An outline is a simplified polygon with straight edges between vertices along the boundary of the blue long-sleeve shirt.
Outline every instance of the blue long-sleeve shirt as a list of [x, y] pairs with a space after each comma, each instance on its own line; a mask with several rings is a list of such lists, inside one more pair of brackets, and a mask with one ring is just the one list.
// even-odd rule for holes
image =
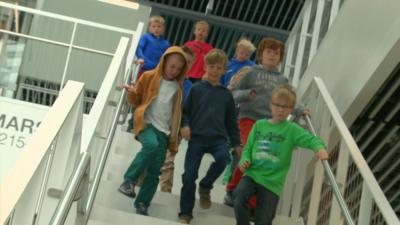
[[161, 36], [157, 37], [150, 33], [146, 33], [140, 38], [138, 47], [136, 51], [136, 57], [144, 60], [144, 64], [142, 68], [145, 71], [153, 69], [157, 66], [161, 57], [166, 50], [166, 49], [170, 47], [170, 45], [168, 41]]
[[189, 126], [191, 130], [191, 137], [203, 139], [206, 141], [229, 137], [229, 141], [234, 148], [241, 144], [237, 120], [235, 113], [235, 104], [231, 92], [226, 88], [220, 85], [216, 86], [211, 85], [208, 81], [202, 81], [194, 84], [193, 85], [185, 101], [184, 106], [181, 127]]
[[256, 64], [254, 62], [250, 60], [246, 60], [242, 62], [241, 62], [236, 59], [231, 59], [228, 64], [227, 71], [221, 78], [220, 81], [221, 84], [226, 87], [228, 86], [231, 79], [242, 67], [247, 66], [252, 66]]

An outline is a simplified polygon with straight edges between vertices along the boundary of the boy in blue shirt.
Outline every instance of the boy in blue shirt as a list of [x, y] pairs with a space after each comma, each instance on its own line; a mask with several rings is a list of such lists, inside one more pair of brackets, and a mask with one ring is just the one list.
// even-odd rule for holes
[[228, 65], [227, 72], [221, 77], [220, 81], [222, 85], [226, 87], [229, 85], [230, 81], [234, 74], [236, 74], [242, 67], [247, 66], [253, 66], [255, 63], [249, 59], [255, 50], [256, 49], [252, 42], [244, 38], [243, 38], [238, 41], [236, 45], [235, 58], [234, 58], [230, 60]]
[[165, 22], [163, 17], [159, 16], [152, 16], [149, 20], [148, 33], [144, 34], [140, 39], [136, 53], [137, 59], [136, 64], [142, 64], [142, 72], [153, 69], [156, 67], [159, 62], [161, 57], [166, 50], [166, 49], [170, 47], [169, 43], [162, 35], [165, 29]]
[[202, 158], [205, 153], [210, 153], [213, 157], [215, 161], [210, 166], [205, 177], [200, 181], [198, 190], [200, 197], [200, 206], [205, 209], [211, 208], [210, 192], [216, 179], [222, 174], [229, 160], [229, 154], [227, 146], [227, 137], [234, 148], [240, 149], [241, 145], [237, 120], [235, 114], [235, 104], [231, 92], [219, 83], [221, 75], [225, 72], [226, 65], [228, 60], [226, 55], [222, 50], [216, 49], [212, 49], [205, 57], [205, 73], [202, 81], [198, 82], [193, 85], [185, 102], [183, 111], [181, 129], [181, 134], [184, 139], [188, 140], [188, 147], [185, 158], [182, 180], [183, 185], [181, 191], [179, 221], [183, 223], [190, 223], [195, 202], [196, 180], [198, 176], [198, 171]]

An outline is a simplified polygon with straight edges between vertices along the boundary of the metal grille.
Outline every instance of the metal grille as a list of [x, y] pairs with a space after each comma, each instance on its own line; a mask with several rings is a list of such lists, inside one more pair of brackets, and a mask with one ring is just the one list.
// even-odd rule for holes
[[[211, 14], [222, 17], [231, 19], [274, 28], [289, 31], [291, 30], [304, 3], [304, 0], [246, 0], [248, 1], [240, 0], [215, 0]], [[150, 0], [141, 2], [150, 2], [162, 4], [192, 11], [199, 12], [205, 12], [209, 1], [207, 0], [192, 0], [194, 1], [184, 0], [173, 1], [167, 0]]]
[[[321, 196], [318, 213], [318, 217], [317, 224], [320, 225], [326, 224], [327, 225], [329, 224], [329, 221], [333, 197], [333, 193], [332, 189], [328, 183], [329, 182], [324, 182], [322, 187]], [[340, 148], [340, 143], [338, 143], [330, 152], [329, 164], [331, 165], [332, 173], [336, 173], [338, 159]]]
[[[18, 90], [17, 99], [29, 102], [48, 106], [52, 106], [54, 102], [58, 96], [60, 88], [60, 84], [56, 83], [52, 83], [48, 81], [40, 80], [33, 78], [24, 77], [20, 77], [20, 81], [18, 86]], [[84, 97], [84, 113], [89, 114], [90, 110], [94, 103], [97, 93], [89, 90], [85, 90]]]
[[[374, 97], [352, 125], [351, 130], [362, 152], [391, 205], [397, 214], [400, 218], [400, 162], [399, 158], [400, 154], [400, 63]], [[371, 215], [371, 224], [385, 224], [378, 210], [375, 210]], [[362, 182], [357, 185], [362, 186]]]
[[[231, 1], [225, 0], [218, 0], [214, 1], [213, 10], [206, 15], [208, 0], [196, 0], [192, 1], [184, 0], [173, 1], [163, 0], [142, 0], [141, 3], [152, 6], [152, 14], [162, 15], [166, 20], [165, 38], [173, 45], [181, 45], [188, 41], [193, 40], [192, 32], [194, 22], [198, 20], [207, 20], [210, 24], [211, 28], [207, 42], [225, 51], [229, 57], [233, 57], [235, 50], [235, 44], [241, 37], [245, 37], [249, 39], [257, 46], [259, 42], [263, 37], [268, 36], [276, 38], [284, 42], [286, 39], [304, 4], [304, 0], [253, 0], [243, 1], [235, 0]], [[254, 53], [252, 58], [254, 60]]]
[[[233, 57], [235, 50], [235, 44], [241, 37], [245, 37], [252, 41], [255, 45], [265, 36], [256, 32], [243, 31], [235, 29], [221, 25], [214, 24], [210, 24], [211, 26], [210, 34], [208, 38], [207, 42], [211, 44], [215, 47], [224, 50], [228, 56]], [[171, 25], [171, 29], [166, 30], [165, 35], [166, 39], [170, 41], [171, 44], [178, 45], [182, 45], [188, 41], [193, 40], [192, 28], [196, 20], [191, 20], [184, 18], [180, 18], [176, 16], [161, 13], [161, 15], [166, 19], [166, 23]], [[254, 54], [253, 55], [254, 60]]]

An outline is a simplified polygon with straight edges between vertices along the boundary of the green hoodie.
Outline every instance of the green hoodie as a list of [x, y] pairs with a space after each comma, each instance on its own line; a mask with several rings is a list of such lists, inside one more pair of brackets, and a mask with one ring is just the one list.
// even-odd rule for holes
[[240, 161], [240, 166], [246, 160], [250, 163], [250, 167], [245, 170], [244, 176], [249, 176], [257, 183], [265, 187], [279, 196], [281, 195], [285, 180], [291, 164], [292, 154], [295, 147], [300, 147], [310, 149], [316, 152], [317, 150], [325, 148], [323, 141], [319, 138], [309, 133], [298, 125], [287, 120], [277, 124], [271, 124], [267, 119], [261, 119], [254, 124], [248, 138], [247, 143]]

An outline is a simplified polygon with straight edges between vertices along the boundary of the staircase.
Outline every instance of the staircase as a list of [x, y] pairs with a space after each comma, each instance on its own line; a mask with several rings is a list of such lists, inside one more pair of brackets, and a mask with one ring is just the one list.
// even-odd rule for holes
[[[118, 188], [123, 180], [123, 175], [132, 160], [141, 147], [140, 143], [134, 139], [133, 134], [126, 132], [126, 126], [118, 126], [106, 165], [88, 224], [93, 225], [104, 225], [108, 224], [121, 225], [126, 225], [128, 222], [134, 224], [170, 225], [179, 224], [177, 215], [179, 211], [180, 191], [182, 185], [181, 178], [185, 154], [187, 146], [187, 142], [183, 141], [179, 147], [179, 151], [176, 156], [175, 162], [174, 183], [172, 193], [168, 193], [157, 191], [149, 209], [149, 216], [136, 215], [133, 203], [134, 200], [118, 192]], [[208, 224], [206, 225], [236, 224], [233, 209], [223, 204], [223, 198], [225, 194], [225, 188], [222, 184], [221, 180], [217, 180], [214, 188], [211, 193], [211, 197], [213, 203], [211, 208], [207, 210], [200, 208], [197, 200], [193, 213], [193, 219], [190, 224], [199, 225]], [[199, 172], [199, 178], [204, 176], [212, 159], [211, 155], [205, 155], [202, 162]], [[274, 225], [278, 225], [282, 224], [289, 225], [295, 225], [297, 220], [281, 217], [277, 217], [274, 222]]]

